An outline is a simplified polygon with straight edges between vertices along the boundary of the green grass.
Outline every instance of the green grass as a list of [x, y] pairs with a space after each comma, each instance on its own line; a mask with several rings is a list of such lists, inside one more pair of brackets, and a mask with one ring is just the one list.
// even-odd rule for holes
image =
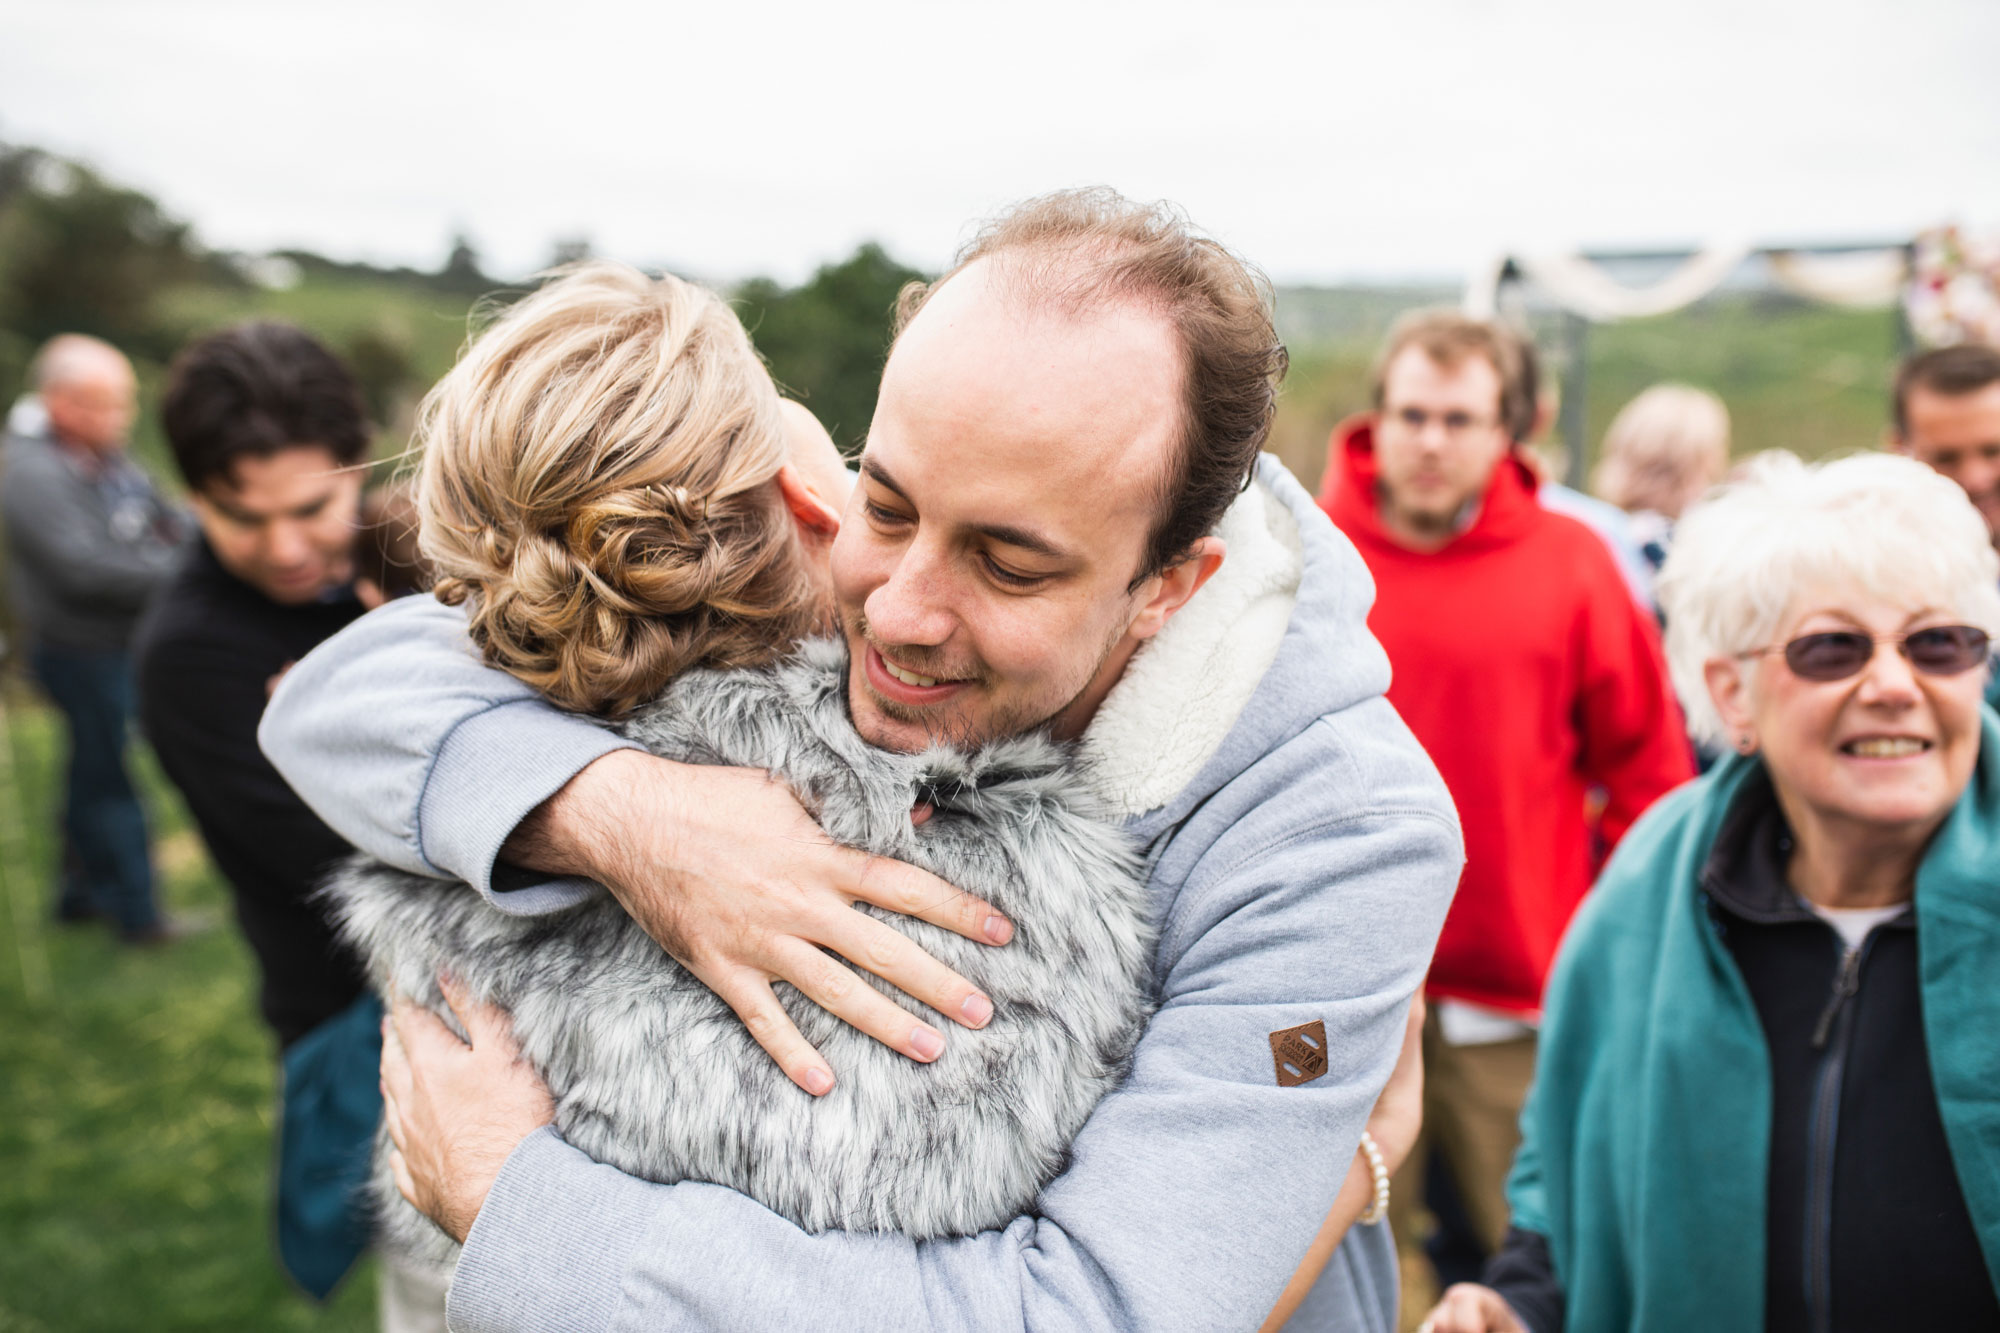
[[10, 688], [5, 696], [13, 782], [0, 781], [0, 864], [7, 903], [0, 907], [0, 1333], [129, 1333], [138, 1329], [203, 1331], [363, 1330], [375, 1326], [373, 1272], [361, 1269], [323, 1311], [291, 1289], [274, 1260], [269, 1202], [275, 1102], [276, 1047], [256, 1013], [253, 963], [227, 915], [227, 894], [155, 766], [143, 763], [166, 901], [173, 910], [212, 916], [216, 928], [161, 950], [122, 949], [99, 927], [55, 927], [49, 923], [53, 806], [59, 780], [56, 720], [24, 691]]

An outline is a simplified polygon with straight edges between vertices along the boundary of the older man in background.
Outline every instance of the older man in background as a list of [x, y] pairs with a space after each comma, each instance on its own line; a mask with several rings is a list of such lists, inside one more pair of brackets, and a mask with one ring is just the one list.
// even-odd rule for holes
[[124, 758], [134, 703], [129, 646], [139, 615], [172, 570], [185, 525], [125, 450], [136, 409], [136, 382], [130, 363], [118, 350], [95, 338], [63, 334], [41, 348], [30, 372], [42, 413], [21, 415], [22, 428], [7, 435], [5, 487], [0, 487], [0, 515], [4, 515], [14, 610], [29, 643], [32, 671], [65, 716], [70, 740], [57, 919], [69, 922], [106, 917], [127, 944], [161, 943], [177, 933], [156, 901], [145, 817]]

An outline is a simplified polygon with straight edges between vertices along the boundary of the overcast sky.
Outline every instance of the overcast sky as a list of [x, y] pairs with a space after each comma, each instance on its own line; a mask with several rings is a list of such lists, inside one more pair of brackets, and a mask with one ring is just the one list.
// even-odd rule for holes
[[155, 194], [213, 245], [256, 250], [298, 245], [338, 256], [436, 266], [454, 229], [467, 230], [497, 274], [539, 267], [557, 236], [588, 235], [601, 253], [725, 279], [764, 271], [792, 280], [871, 237], [918, 266], [940, 265], [975, 217], [1008, 200], [1062, 185], [1107, 182], [1132, 195], [1170, 197], [1282, 281], [1456, 275], [1499, 248], [1671, 245], [1733, 235], [1764, 241], [1898, 237], [1944, 219], [2000, 227], [2000, 4], [1993, 0], [1671, 0], [1370, 0], [1360, 3], [1021, 0], [967, 7], [938, 0], [691, 4], [572, 0], [559, 4], [229, 0], [0, 0], [0, 138], [74, 154]]

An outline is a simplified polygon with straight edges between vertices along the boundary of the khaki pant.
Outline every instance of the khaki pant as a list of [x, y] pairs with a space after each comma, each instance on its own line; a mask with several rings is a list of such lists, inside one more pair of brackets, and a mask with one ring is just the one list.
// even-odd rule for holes
[[379, 1296], [379, 1326], [382, 1333], [446, 1333], [445, 1306], [450, 1282], [434, 1271], [404, 1264], [378, 1252]]
[[1391, 1221], [1402, 1247], [1420, 1249], [1433, 1224], [1423, 1206], [1425, 1162], [1433, 1145], [1450, 1171], [1472, 1226], [1489, 1253], [1498, 1249], [1509, 1221], [1504, 1187], [1519, 1140], [1519, 1116], [1532, 1080], [1537, 1042], [1532, 1034], [1488, 1044], [1453, 1046], [1443, 1040], [1434, 1008], [1427, 1016], [1423, 1034], [1424, 1086], [1423, 1128], [1419, 1140], [1392, 1182]]

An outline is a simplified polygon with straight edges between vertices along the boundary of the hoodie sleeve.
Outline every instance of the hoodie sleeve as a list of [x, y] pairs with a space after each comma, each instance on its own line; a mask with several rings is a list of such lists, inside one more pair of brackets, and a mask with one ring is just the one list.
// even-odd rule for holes
[[555, 708], [518, 679], [478, 661], [467, 638], [463, 612], [421, 595], [392, 602], [350, 624], [289, 669], [272, 698], [258, 730], [259, 744], [281, 775], [327, 825], [368, 854], [412, 873], [461, 879], [475, 886], [503, 911], [531, 915], [562, 909], [595, 892], [586, 880], [558, 878], [500, 887], [519, 873], [499, 863], [500, 848], [522, 820], [593, 760], [631, 744], [587, 718]]
[[1582, 565], [1590, 576], [1591, 595], [1585, 600], [1577, 646], [1581, 687], [1576, 706], [1584, 777], [1605, 792], [1606, 802], [1598, 824], [1607, 856], [1636, 819], [1660, 796], [1694, 776], [1692, 751], [1667, 672], [1656, 622], [1630, 595], [1606, 551], [1596, 545], [1584, 550]]
[[[888, 1234], [806, 1233], [742, 1195], [707, 1184], [650, 1185], [593, 1163], [546, 1130], [522, 1142], [499, 1177], [468, 1239], [450, 1297], [452, 1327], [470, 1332], [664, 1329], [1251, 1330], [1266, 1316], [1338, 1194], [1366, 1119], [1398, 1055], [1407, 1003], [1423, 977], [1463, 856], [1443, 790], [1416, 752], [1372, 772], [1307, 738], [1302, 761], [1258, 783], [1259, 800], [1226, 814], [1217, 800], [1191, 817], [1175, 839], [1207, 842], [1177, 887], [1154, 884], [1168, 898], [1159, 949], [1160, 1004], [1140, 1042], [1129, 1079], [1098, 1106], [1074, 1144], [1068, 1168], [1044, 1190], [1032, 1215], [978, 1236], [919, 1243]], [[1393, 1328], [1396, 1268], [1386, 1227], [1354, 1227], [1310, 1296], [1303, 1327]], [[1294, 1087], [1277, 1082], [1272, 1035], [1316, 1022], [1325, 1024], [1327, 1071]]]

